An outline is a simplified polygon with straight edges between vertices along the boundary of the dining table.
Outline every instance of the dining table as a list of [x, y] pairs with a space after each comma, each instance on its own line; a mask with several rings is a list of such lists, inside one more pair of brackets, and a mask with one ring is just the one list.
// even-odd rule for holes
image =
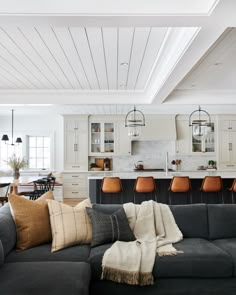
[[41, 177], [37, 175], [32, 176], [22, 175], [24, 176], [20, 176], [17, 180], [16, 178], [15, 180], [13, 176], [0, 176], [0, 183], [10, 183], [10, 193], [18, 194], [19, 191], [18, 190], [20, 186], [33, 186], [33, 182], [41, 178], [45, 177], [46, 176], [41, 176]]

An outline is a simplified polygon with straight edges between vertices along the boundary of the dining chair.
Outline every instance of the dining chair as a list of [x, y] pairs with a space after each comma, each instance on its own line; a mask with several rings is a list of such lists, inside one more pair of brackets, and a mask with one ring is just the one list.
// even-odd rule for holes
[[0, 183], [0, 202], [3, 207], [4, 203], [8, 202], [8, 194], [9, 188], [11, 184], [12, 183]]

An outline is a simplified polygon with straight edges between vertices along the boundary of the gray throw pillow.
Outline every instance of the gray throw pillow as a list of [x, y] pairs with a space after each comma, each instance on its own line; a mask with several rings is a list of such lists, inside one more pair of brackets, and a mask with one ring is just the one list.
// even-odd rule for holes
[[118, 210], [111, 215], [105, 214], [95, 209], [86, 207], [86, 209], [92, 224], [92, 240], [91, 247], [97, 246], [102, 244], [114, 242], [118, 240], [121, 241], [133, 241], [136, 239], [129, 225], [124, 209], [122, 208]]

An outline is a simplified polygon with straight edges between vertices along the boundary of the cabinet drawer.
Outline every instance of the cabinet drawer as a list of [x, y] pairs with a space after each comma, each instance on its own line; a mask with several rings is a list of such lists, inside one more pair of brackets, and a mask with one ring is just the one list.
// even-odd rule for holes
[[88, 196], [87, 192], [85, 190], [79, 191], [80, 190], [76, 190], [70, 191], [72, 190], [64, 190], [64, 198], [87, 198]]
[[226, 164], [220, 163], [219, 165], [219, 169], [228, 170], [236, 170], [236, 163], [234, 164], [235, 163], [230, 164]]
[[82, 186], [83, 187], [85, 186], [77, 182], [66, 183], [64, 182], [63, 186], [65, 190], [80, 190], [78, 189]]
[[87, 175], [85, 175], [77, 173], [72, 173], [74, 174], [63, 174], [63, 178], [64, 182], [75, 182], [75, 183], [79, 181], [86, 181], [87, 179]]

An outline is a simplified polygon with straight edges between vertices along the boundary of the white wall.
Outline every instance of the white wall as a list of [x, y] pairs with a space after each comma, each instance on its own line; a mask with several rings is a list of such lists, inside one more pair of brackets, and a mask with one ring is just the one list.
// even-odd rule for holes
[[[25, 135], [41, 135], [39, 134], [51, 135], [52, 134], [54, 138], [53, 148], [54, 168], [57, 172], [63, 170], [63, 164], [64, 152], [63, 145], [64, 141], [63, 136], [63, 117], [60, 115], [51, 114], [53, 115], [43, 115], [38, 116], [33, 116], [29, 115], [25, 116], [16, 116], [15, 114], [14, 121], [14, 134], [22, 135], [23, 141]], [[10, 138], [11, 134], [11, 116], [0, 116], [0, 133], [6, 133]], [[25, 146], [25, 142], [23, 142], [23, 149]]]

